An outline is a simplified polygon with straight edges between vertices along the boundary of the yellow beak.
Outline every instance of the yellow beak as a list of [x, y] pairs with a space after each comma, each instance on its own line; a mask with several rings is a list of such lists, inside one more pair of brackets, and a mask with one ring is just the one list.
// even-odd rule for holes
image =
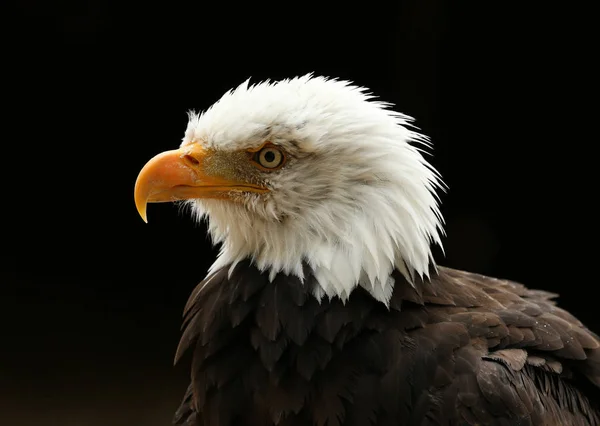
[[254, 192], [261, 193], [268, 192], [266, 188], [259, 186], [206, 174], [204, 165], [209, 153], [197, 145], [193, 145], [174, 150], [161, 153], [152, 158], [141, 170], [136, 181], [134, 195], [136, 207], [143, 220], [147, 223], [147, 202], [167, 202], [198, 198], [206, 198], [227, 199], [232, 191]]

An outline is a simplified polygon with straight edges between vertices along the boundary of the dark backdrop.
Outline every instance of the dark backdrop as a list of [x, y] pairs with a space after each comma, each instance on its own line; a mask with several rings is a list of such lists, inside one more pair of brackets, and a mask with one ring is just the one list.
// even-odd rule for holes
[[[3, 124], [13, 132], [3, 138], [4, 213], [0, 372], [0, 425], [112, 426], [168, 424], [185, 388], [185, 368], [171, 366], [179, 336], [180, 314], [189, 292], [203, 277], [217, 252], [209, 246], [203, 225], [196, 225], [173, 205], [150, 205], [149, 224], [143, 224], [133, 205], [133, 187], [139, 169], [156, 153], [179, 146], [189, 109], [204, 110], [225, 91], [251, 76], [254, 81], [294, 76], [310, 72], [349, 79], [370, 88], [401, 111], [416, 117], [418, 126], [433, 139], [435, 147], [432, 163], [440, 170], [450, 189], [442, 198], [447, 223], [446, 256], [437, 255], [441, 264], [521, 281], [527, 285], [561, 293], [561, 303], [597, 331], [600, 325], [589, 290], [598, 281], [589, 277], [580, 254], [588, 249], [576, 238], [587, 232], [579, 212], [590, 207], [579, 203], [573, 170], [575, 141], [564, 137], [559, 110], [569, 110], [558, 96], [572, 81], [557, 67], [565, 58], [554, 37], [562, 29], [544, 25], [543, 9], [531, 14], [498, 3], [408, 0], [382, 6], [383, 2], [308, 5], [298, 2], [260, 8], [256, 3], [148, 2], [23, 0], [14, 2], [15, 13], [8, 16], [4, 98], [9, 111]], [[564, 147], [557, 156], [556, 143]]]

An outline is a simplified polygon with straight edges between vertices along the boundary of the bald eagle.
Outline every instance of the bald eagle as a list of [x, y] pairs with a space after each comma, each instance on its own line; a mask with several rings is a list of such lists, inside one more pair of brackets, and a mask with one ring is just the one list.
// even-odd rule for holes
[[431, 247], [442, 246], [443, 222], [436, 193], [445, 188], [440, 176], [422, 155], [430, 141], [412, 125], [412, 119], [373, 97], [368, 90], [345, 81], [308, 75], [274, 82], [244, 83], [227, 93], [203, 114], [192, 113], [180, 147], [157, 155], [142, 168], [135, 185], [135, 204], [145, 221], [147, 203], [179, 201], [188, 205], [196, 220], [207, 219], [209, 233], [221, 251], [204, 280], [194, 289], [184, 310], [183, 330], [175, 361], [189, 353], [191, 383], [173, 420], [176, 425], [199, 426], [549, 425], [600, 425], [600, 338], [554, 302], [555, 294], [529, 289], [518, 283], [435, 265]]

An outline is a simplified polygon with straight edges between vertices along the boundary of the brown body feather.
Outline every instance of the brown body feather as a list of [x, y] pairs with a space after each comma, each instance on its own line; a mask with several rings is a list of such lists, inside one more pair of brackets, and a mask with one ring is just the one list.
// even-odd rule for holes
[[191, 353], [191, 384], [176, 415], [174, 424], [189, 426], [314, 426], [483, 425], [523, 425], [600, 426], [600, 339], [571, 315], [554, 304], [552, 294], [528, 289], [519, 284], [441, 267], [430, 279], [412, 286], [397, 272], [394, 276], [396, 283], [389, 309], [358, 287], [345, 305], [337, 298], [319, 303], [310, 293], [315, 283], [306, 267], [306, 282], [281, 274], [272, 282], [248, 262], [238, 264], [229, 278], [226, 270], [218, 271], [195, 288], [185, 309], [184, 331], [176, 359]]

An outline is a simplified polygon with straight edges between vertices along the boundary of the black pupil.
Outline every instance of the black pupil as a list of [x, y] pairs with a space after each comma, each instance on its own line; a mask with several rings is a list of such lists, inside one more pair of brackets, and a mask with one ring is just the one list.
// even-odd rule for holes
[[274, 161], [275, 159], [275, 155], [273, 151], [267, 151], [264, 155], [264, 157], [265, 161], [269, 163]]

